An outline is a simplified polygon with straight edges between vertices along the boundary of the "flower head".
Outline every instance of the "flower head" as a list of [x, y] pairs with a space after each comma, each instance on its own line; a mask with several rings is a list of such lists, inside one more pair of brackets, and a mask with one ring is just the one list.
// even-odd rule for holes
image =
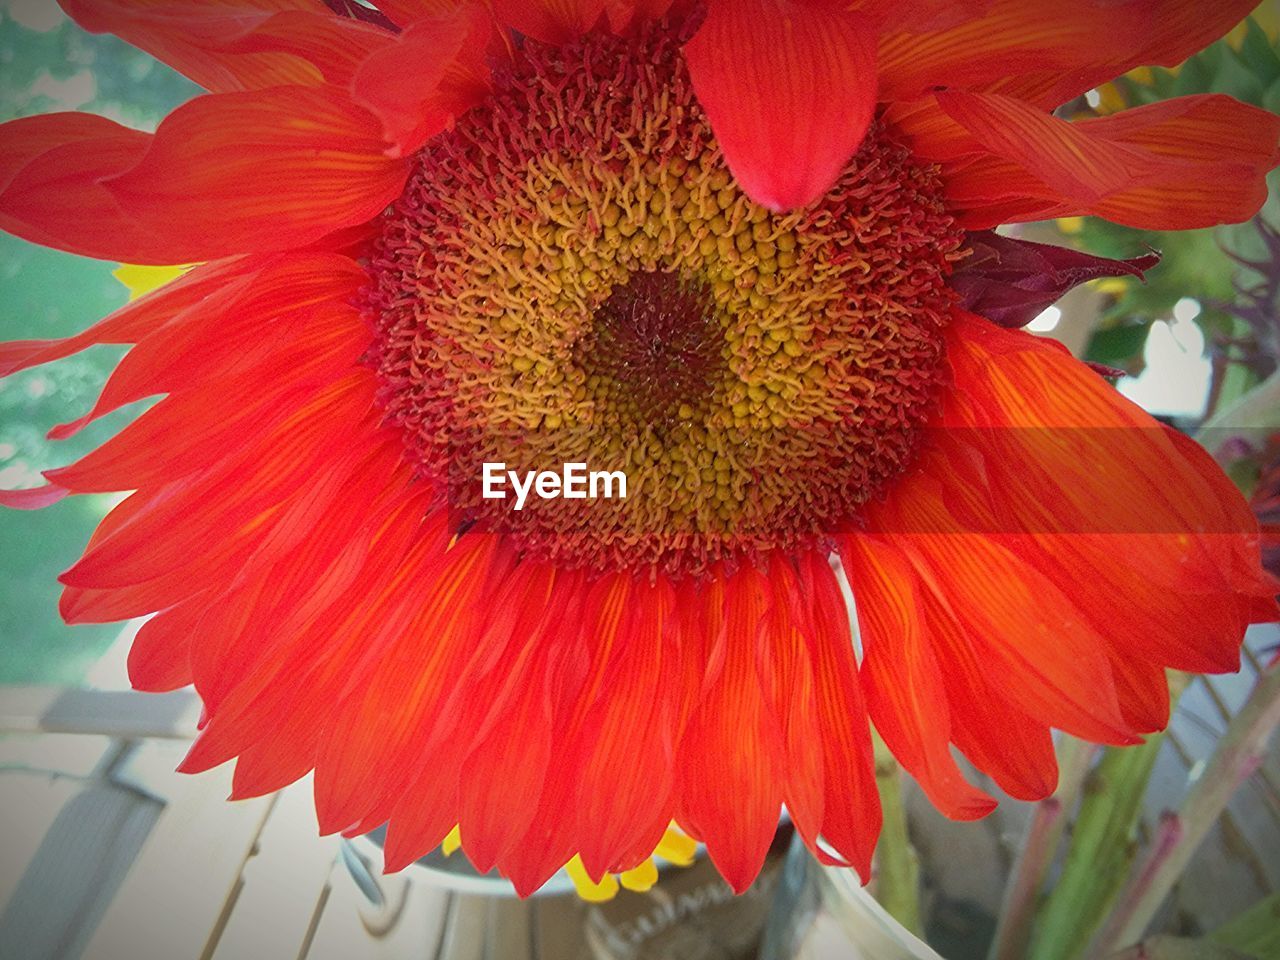
[[[207, 720], [183, 768], [198, 771], [234, 759], [237, 796], [273, 791], [314, 769], [321, 826], [356, 834], [389, 822], [387, 865], [401, 867], [457, 831], [465, 854], [531, 892], [567, 862], [594, 879], [643, 865], [673, 821], [700, 841], [736, 890], [757, 874], [783, 805], [818, 856], [868, 871], [880, 821], [871, 765], [871, 723], [946, 815], [977, 818], [995, 805], [955, 764], [953, 745], [1015, 798], [1044, 797], [1056, 782], [1050, 727], [1106, 743], [1133, 743], [1168, 720], [1164, 669], [1232, 670], [1245, 625], [1275, 615], [1275, 583], [1260, 570], [1257, 526], [1242, 498], [1198, 447], [1154, 422], [1059, 348], [1016, 329], [1067, 287], [1095, 276], [1142, 273], [1153, 258], [1114, 263], [991, 234], [997, 224], [1086, 213], [1162, 230], [1244, 219], [1257, 211], [1280, 138], [1280, 118], [1220, 96], [1193, 97], [1072, 123], [1051, 109], [1138, 64], [1176, 62], [1233, 26], [1249, 5], [1144, 0], [1089, 4], [825, 2], [821, 0], [378, 2], [63, 0], [87, 30], [109, 30], [176, 66], [212, 91], [177, 109], [152, 136], [76, 113], [13, 121], [0, 146], [0, 226], [37, 242], [100, 258], [197, 267], [75, 337], [0, 348], [5, 373], [105, 342], [134, 343], [92, 410], [58, 437], [136, 398], [166, 396], [102, 448], [5, 501], [31, 507], [72, 492], [130, 491], [63, 579], [66, 619], [95, 622], [149, 614], [129, 657], [134, 684], [153, 691], [195, 683]], [[579, 461], [631, 479], [625, 500], [535, 500], [518, 512], [481, 491], [482, 467], [499, 461], [520, 472]], [[857, 648], [844, 592], [856, 603]]]

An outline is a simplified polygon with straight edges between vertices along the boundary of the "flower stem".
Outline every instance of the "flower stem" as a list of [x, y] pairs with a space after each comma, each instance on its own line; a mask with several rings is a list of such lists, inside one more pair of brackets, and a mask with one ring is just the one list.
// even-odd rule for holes
[[[1151, 772], [1163, 741], [1163, 734], [1154, 734], [1141, 745], [1106, 749], [1100, 763], [1085, 780], [1084, 795], [1061, 876], [1037, 917], [1030, 952], [1031, 960], [1069, 960], [1081, 956], [1090, 935], [1098, 926], [1119, 891], [1136, 852], [1136, 825]], [[1170, 674], [1171, 691], [1174, 701], [1190, 680], [1185, 674]]]
[[1261, 677], [1242, 709], [1234, 717], [1208, 762], [1191, 787], [1179, 811], [1164, 815], [1155, 841], [1145, 855], [1140, 866], [1130, 876], [1112, 912], [1095, 939], [1094, 954], [1103, 955], [1137, 942], [1172, 888], [1183, 873], [1200, 842], [1210, 830], [1239, 786], [1257, 769], [1263, 759], [1270, 734], [1280, 722], [1280, 664], [1274, 664]]
[[876, 782], [883, 812], [883, 825], [876, 852], [877, 862], [875, 897], [888, 913], [914, 935], [923, 937], [919, 890], [919, 862], [908, 836], [900, 766], [877, 734], [874, 738]]
[[1208, 938], [1212, 942], [1238, 951], [1249, 956], [1264, 957], [1280, 957], [1280, 893], [1274, 893], [1241, 912], [1211, 933]]
[[1025, 955], [1044, 877], [1055, 856], [1067, 820], [1078, 800], [1091, 764], [1098, 751], [1097, 746], [1064, 735], [1059, 745], [1059, 783], [1053, 795], [1037, 804], [1032, 814], [1005, 892], [995, 936], [988, 955], [990, 960], [1018, 960]]

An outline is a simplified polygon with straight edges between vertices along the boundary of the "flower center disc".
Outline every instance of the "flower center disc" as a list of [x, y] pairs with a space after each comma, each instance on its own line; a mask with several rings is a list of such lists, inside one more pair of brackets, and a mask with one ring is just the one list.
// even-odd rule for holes
[[[954, 298], [945, 284], [962, 235], [943, 207], [937, 175], [874, 128], [838, 183], [817, 206], [780, 216], [752, 202], [736, 187], [691, 89], [676, 30], [662, 23], [634, 39], [595, 34], [563, 48], [526, 41], [497, 79], [493, 97], [423, 148], [402, 199], [388, 212], [372, 263], [366, 309], [376, 325], [380, 399], [426, 479], [447, 495], [458, 522], [503, 532], [525, 555], [598, 570], [658, 568], [682, 576], [776, 548], [792, 548], [845, 526], [888, 479], [904, 470], [939, 383], [943, 324]], [[522, 474], [583, 462], [590, 471], [624, 471], [627, 499], [541, 499], [533, 495], [518, 512], [512, 500], [484, 499], [481, 480], [486, 461]]]

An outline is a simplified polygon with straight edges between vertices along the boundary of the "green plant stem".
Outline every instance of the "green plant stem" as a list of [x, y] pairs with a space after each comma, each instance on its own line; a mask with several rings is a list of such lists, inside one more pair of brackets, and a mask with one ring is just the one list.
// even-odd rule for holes
[[1269, 736], [1280, 721], [1280, 665], [1273, 664], [1261, 677], [1242, 709], [1236, 714], [1198, 778], [1193, 783], [1180, 809], [1163, 817], [1158, 835], [1140, 864], [1129, 877], [1115, 907], [1095, 940], [1094, 954], [1102, 956], [1138, 941], [1177, 880], [1181, 877], [1194, 852], [1242, 783], [1257, 769], [1264, 757]]
[[[1147, 786], [1164, 734], [1153, 734], [1142, 745], [1108, 748], [1085, 784], [1084, 795], [1060, 879], [1048, 897], [1034, 925], [1030, 956], [1031, 960], [1070, 960], [1080, 956], [1120, 889], [1136, 853], [1136, 826]], [[1171, 697], [1175, 701], [1191, 678], [1177, 673], [1170, 675]]]
[[919, 862], [908, 836], [900, 767], [878, 734], [875, 739], [875, 770], [877, 787], [883, 812], [883, 825], [876, 852], [877, 862], [875, 897], [888, 913], [914, 935], [923, 937], [919, 889]]
[[1225, 946], [1203, 940], [1161, 936], [1157, 936], [1110, 956], [1106, 960], [1257, 960], [1255, 958]]
[[1052, 796], [1038, 803], [1032, 813], [1006, 888], [995, 935], [988, 955], [990, 960], [1019, 960], [1025, 956], [1045, 874], [1053, 861], [1067, 820], [1076, 805], [1092, 762], [1098, 751], [1097, 746], [1063, 735], [1058, 748], [1059, 772], [1058, 786]]
[[1208, 937], [1209, 941], [1261, 960], [1280, 960], [1280, 893], [1275, 893], [1262, 899], [1217, 928]]

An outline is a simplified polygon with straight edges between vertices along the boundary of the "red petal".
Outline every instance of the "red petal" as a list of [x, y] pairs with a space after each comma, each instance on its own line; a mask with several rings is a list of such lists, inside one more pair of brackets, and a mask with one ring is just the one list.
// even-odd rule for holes
[[1000, 0], [915, 0], [910, 4], [904, 4], [897, 0], [861, 0], [847, 5], [877, 19], [885, 35], [897, 31], [907, 31], [918, 37], [948, 30], [981, 17], [998, 4]]
[[[801, 560], [800, 577], [811, 606], [813, 629], [813, 661], [816, 707], [819, 717], [824, 765], [824, 795], [821, 835], [866, 880], [870, 879], [871, 860], [882, 822], [881, 807], [874, 777], [874, 763], [869, 719], [850, 630], [850, 615], [827, 557], [811, 553]], [[819, 849], [816, 855], [825, 862], [837, 862]]]
[[[1020, 681], [1006, 680], [1013, 671], [992, 669], [1002, 656], [988, 648], [990, 632], [964, 623], [951, 610], [966, 600], [946, 591], [956, 588], [943, 582], [932, 569], [929, 553], [934, 544], [922, 537], [893, 536], [892, 543], [901, 549], [911, 590], [918, 602], [919, 628], [938, 664], [950, 713], [950, 739], [980, 769], [992, 776], [1007, 793], [1020, 799], [1040, 799], [1052, 791], [1056, 783], [1056, 762], [1047, 723], [1016, 705], [1008, 689]], [[918, 478], [906, 481], [898, 497], [937, 500], [937, 491]], [[964, 473], [963, 464], [948, 464], [959, 468], [953, 479], [958, 485], [974, 481]], [[937, 474], [926, 462], [921, 469], [931, 477]], [[1102, 655], [1093, 650], [1095, 662], [1102, 663]]]
[[50, 437], [63, 439], [98, 417], [138, 399], [161, 393], [177, 394], [200, 387], [212, 378], [227, 381], [252, 369], [293, 353], [304, 339], [318, 351], [333, 347], [333, 335], [351, 331], [360, 345], [368, 344], [368, 332], [358, 312], [347, 305], [368, 275], [350, 259], [333, 254], [300, 254], [265, 264], [261, 270], [231, 279], [225, 286], [174, 316], [168, 323], [139, 340], [112, 373], [93, 409], [77, 421], [55, 428]]
[[[134, 167], [145, 153], [152, 138], [103, 118], [76, 113], [56, 113], [14, 120], [0, 127], [0, 228], [33, 242], [88, 256], [164, 264], [181, 263], [182, 257], [171, 257], [165, 240], [123, 213], [115, 197], [100, 181]], [[115, 258], [104, 246], [104, 241], [114, 249], [130, 252], [130, 257]]]
[[[524, 563], [517, 567], [490, 606], [496, 614], [477, 646], [477, 663], [458, 679], [461, 727], [452, 739], [462, 739], [470, 748], [454, 777], [460, 772], [458, 804], [447, 816], [434, 817], [447, 831], [455, 821], [461, 827], [464, 850], [477, 868], [485, 872], [507, 855], [533, 822], [546, 773], [552, 758], [552, 705], [548, 699], [549, 672], [557, 661], [555, 649], [577, 581], [541, 564]], [[406, 800], [392, 813], [390, 831], [398, 843], [387, 847], [400, 861], [425, 854], [436, 844], [439, 827], [423, 823], [418, 800]], [[431, 774], [406, 791], [406, 798], [432, 792], [431, 780], [440, 767], [437, 761]]]
[[494, 11], [500, 20], [521, 33], [548, 44], [565, 44], [588, 32], [597, 25], [605, 11], [606, 0], [493, 0]]
[[466, 7], [475, 5], [479, 0], [376, 0], [375, 5], [379, 10], [398, 25], [406, 26], [418, 20], [447, 17]]
[[1280, 156], [1280, 117], [1220, 95], [1179, 98], [1098, 119], [1069, 123], [1018, 100], [1001, 96], [945, 91], [924, 100], [894, 107], [888, 114], [919, 156], [943, 163], [948, 199], [967, 227], [988, 228], [1001, 222], [1090, 213], [1143, 229], [1185, 229], [1248, 219], [1266, 198], [1265, 174]]
[[306, 775], [314, 766], [320, 727], [316, 716], [309, 711], [286, 712], [279, 722], [275, 736], [246, 748], [237, 758], [229, 800], [238, 800], [275, 793]]
[[365, 60], [351, 85], [353, 98], [381, 120], [385, 139], [395, 145], [395, 156], [407, 156], [419, 148], [427, 139], [452, 125], [456, 117], [482, 101], [491, 89], [491, 74], [487, 60], [498, 40], [490, 14], [482, 8], [472, 6], [448, 18], [416, 22], [395, 39], [394, 43]]
[[1089, 55], [1071, 69], [1061, 70], [1050, 68], [1043, 62], [1030, 72], [1009, 73], [992, 84], [990, 90], [1032, 100], [1041, 106], [1055, 107], [1137, 67], [1153, 65], [1174, 67], [1226, 34], [1256, 7], [1254, 0], [1231, 0], [1210, 4], [1192, 0], [1139, 0], [1118, 8], [1112, 3], [1095, 15], [1095, 26], [1100, 36], [1076, 49], [1089, 51]]
[[[234, 545], [236, 532], [250, 539], [261, 532], [258, 518], [284, 501], [296, 489], [299, 479], [316, 476], [335, 449], [358, 454], [362, 448], [349, 440], [374, 433], [361, 429], [372, 406], [372, 373], [359, 370], [318, 393], [278, 428], [255, 436], [214, 469], [189, 480], [178, 480], [149, 497], [150, 502], [118, 530], [90, 547], [82, 558], [59, 578], [68, 585], [98, 589], [136, 584], [187, 564], [206, 562]], [[205, 531], [222, 531], [223, 537], [191, 542]]]
[[414, 516], [415, 497], [404, 495], [404, 475], [376, 457], [351, 477], [345, 499], [360, 516], [324, 519], [304, 537], [305, 549], [296, 544], [256, 553], [200, 625], [201, 642], [193, 651], [192, 662], [195, 684], [215, 725], [226, 735], [234, 727], [241, 746], [258, 741], [273, 724], [272, 711], [263, 705], [299, 693], [291, 679], [298, 674], [314, 675], [317, 694], [330, 689], [317, 675], [327, 666], [350, 671], [355, 661], [342, 665], [340, 659], [351, 655], [352, 634], [369, 621], [365, 612], [385, 609], [386, 590], [412, 538], [420, 531], [420, 516]]
[[[1125, 744], [1138, 740], [1125, 724], [1113, 686], [1104, 643], [1063, 592], [1017, 553], [1017, 546], [980, 533], [902, 535], [900, 547], [920, 575], [925, 596], [942, 605], [977, 652], [978, 662], [1002, 677], [1000, 686], [1011, 702], [1037, 721], [1098, 742]], [[939, 509], [946, 495], [920, 473], [895, 487], [894, 504], [903, 514]], [[899, 529], [921, 529], [925, 522], [904, 519]]]
[[[1049, 724], [1033, 717], [1018, 707], [996, 682], [987, 657], [966, 640], [954, 622], [935, 607], [932, 621], [938, 655], [943, 668], [949, 704], [953, 714], [953, 741], [976, 767], [991, 776], [1002, 790], [1016, 799], [1034, 801], [1050, 796], [1058, 784], [1058, 767]], [[1122, 715], [1125, 701], [1120, 697]]]
[[678, 16], [684, 16], [692, 5], [692, 0], [605, 0], [605, 5], [611, 29], [616, 33], [622, 34], [630, 28], [652, 21], [659, 20], [675, 7]]
[[879, 45], [884, 100], [910, 99], [939, 86], [972, 90], [1001, 80], [1039, 72], [1078, 73], [1084, 62], [1098, 63], [1117, 58], [1132, 47], [1138, 27], [1147, 20], [1147, 2], [1116, 4], [1101, 0], [1085, 0], [1069, 4], [1028, 3], [1024, 0], [995, 0], [989, 7], [940, 30], [923, 30], [915, 23], [904, 24], [901, 29], [886, 34]]
[[1150, 159], [1133, 150], [1090, 136], [1082, 125], [1067, 122], [1022, 101], [1005, 97], [944, 91], [936, 95], [940, 107], [967, 132], [982, 148], [1041, 179], [1055, 194], [1073, 196], [1090, 202], [1123, 189], [1150, 172]]
[[205, 592], [192, 597], [152, 618], [141, 626], [130, 645], [127, 663], [129, 679], [134, 689], [150, 692], [164, 692], [174, 690], [192, 683], [191, 653], [196, 634], [196, 629], [211, 602], [211, 593]]
[[669, 583], [662, 579], [653, 584], [637, 584], [631, 591], [619, 641], [608, 657], [605, 685], [583, 723], [582, 764], [575, 809], [582, 862], [591, 876], [631, 869], [650, 854], [653, 848], [639, 852], [657, 824], [658, 837], [673, 815], [673, 773], [681, 655], [680, 636], [670, 622], [675, 597]]
[[146, 223], [163, 224], [178, 249], [169, 262], [204, 259], [236, 250], [273, 249], [309, 243], [332, 231], [369, 220], [399, 195], [407, 173], [407, 161], [387, 159], [379, 125], [370, 113], [337, 99], [328, 91], [294, 88], [278, 88], [252, 93], [203, 96], [179, 108], [161, 124], [144, 158], [134, 167], [106, 184], [128, 214]]
[[912, 21], [883, 37], [880, 48], [885, 100], [907, 99], [939, 86], [1004, 93], [1051, 109], [1141, 64], [1173, 66], [1220, 37], [1252, 10], [1254, 0], [1239, 0], [1207, 6], [1194, 0], [1136, 0], [1121, 4], [1100, 0], [1054, 5], [1028, 3], [1023, 0], [996, 0], [984, 11], [977, 11], [942, 29], [930, 29]]
[[293, 328], [298, 340], [290, 349], [280, 349], [258, 364], [222, 377], [213, 376], [175, 390], [111, 439], [71, 465], [46, 472], [50, 478], [76, 492], [108, 492], [146, 487], [153, 490], [231, 459], [252, 439], [277, 429], [332, 382], [342, 377], [367, 349], [367, 332], [342, 325], [342, 320], [360, 320], [352, 308], [338, 307], [318, 313], [309, 324]]
[[160, 327], [181, 311], [205, 298], [209, 294], [253, 269], [240, 259], [199, 266], [161, 288], [121, 308], [80, 334], [58, 340], [18, 341], [0, 344], [0, 377], [72, 355], [97, 344], [125, 344], [136, 343]]
[[[776, 551], [769, 562], [768, 575], [774, 595], [761, 637], [758, 653], [758, 668], [778, 737], [784, 749], [783, 800], [799, 831], [811, 848], [817, 848], [817, 839], [823, 828], [826, 783], [824, 765], [825, 733], [816, 699], [816, 628], [810, 615], [813, 599], [805, 590], [811, 586], [789, 559]], [[841, 786], [856, 788], [857, 783]]]
[[404, 787], [417, 777], [444, 717], [441, 709], [463, 664], [474, 647], [482, 597], [491, 575], [502, 575], [495, 567], [495, 537], [480, 535], [463, 538], [439, 555], [430, 550], [418, 559], [406, 559], [383, 616], [365, 641], [359, 661], [349, 664], [343, 699], [332, 707], [316, 764], [316, 799], [318, 816], [325, 832], [344, 829], [363, 820], [370, 826], [387, 819]]
[[1150, 153], [1161, 161], [1153, 178], [1107, 199], [1097, 207], [1098, 216], [1145, 229], [1185, 229], [1242, 221], [1255, 214], [1267, 197], [1265, 176], [1280, 160], [1280, 117], [1218, 94], [1171, 99], [1080, 124], [1089, 135]]
[[[742, 893], [756, 878], [776, 830], [783, 798], [782, 777], [785, 770], [785, 748], [769, 710], [756, 665], [761, 634], [771, 597], [768, 582], [759, 572], [747, 567], [723, 583], [723, 631], [714, 637], [713, 670], [705, 695], [693, 714], [680, 747], [677, 820], [705, 843], [710, 857], [735, 892]], [[718, 591], [709, 595], [710, 602], [718, 600]]]
[[337, 17], [311, 0], [273, 0], [253, 3], [170, 0], [142, 3], [133, 0], [62, 0], [62, 6], [81, 27], [95, 33], [109, 32], [165, 62], [210, 91], [230, 92], [286, 85], [346, 84], [363, 58], [392, 40], [388, 32], [352, 19]]
[[[951, 330], [948, 354], [956, 387], [945, 411], [946, 427], [934, 437], [935, 448], [948, 461], [931, 472], [937, 478], [958, 477], [968, 461], [980, 464], [982, 483], [956, 484], [948, 499], [952, 510], [961, 512], [977, 487], [1006, 518], [995, 526], [1001, 533], [1020, 534], [1020, 557], [1064, 592], [1096, 632], [1111, 658], [1138, 658], [1150, 667], [1172, 666], [1198, 672], [1235, 669], [1243, 627], [1258, 613], [1255, 600], [1275, 594], [1275, 583], [1262, 572], [1256, 523], [1241, 495], [1201, 448], [1152, 420], [1057, 345], [1017, 331], [1005, 331], [977, 318], [960, 316]], [[1125, 710], [1150, 722], [1154, 695], [1140, 672], [1120, 676], [1134, 700]], [[971, 513], [959, 522], [974, 530], [994, 529]]]
[[[368, 112], [334, 97], [332, 91], [280, 86], [257, 92], [202, 96], [176, 109], [152, 137], [102, 122], [90, 129], [72, 114], [15, 121], [4, 128], [0, 170], [19, 168], [0, 196], [0, 226], [39, 243], [96, 257], [142, 263], [171, 263], [207, 260], [238, 252], [279, 249], [310, 243], [333, 231], [369, 220], [399, 195], [407, 173], [407, 161], [386, 158], [379, 122]], [[60, 145], [40, 152], [54, 136]]]
[[810, 205], [830, 189], [864, 139], [876, 102], [875, 26], [862, 15], [844, 12], [837, 3], [800, 3], [794, 0], [711, 0], [705, 22], [684, 49], [695, 91], [710, 121], [730, 169], [747, 195], [776, 212]]
[[508, 851], [500, 866], [523, 896], [537, 888], [576, 853], [581, 840], [579, 820], [573, 808], [583, 770], [590, 757], [584, 745], [591, 732], [586, 725], [607, 678], [606, 668], [618, 650], [632, 588], [630, 576], [617, 573], [604, 576], [587, 588], [570, 582], [573, 605], [567, 608], [563, 629], [552, 635], [560, 652], [548, 671], [547, 694], [553, 716], [552, 762], [548, 767], [535, 814], [524, 837]]
[[38, 487], [16, 490], [0, 490], [0, 505], [13, 509], [26, 510], [42, 509], [60, 501], [68, 495], [71, 491], [53, 484]]
[[983, 817], [995, 807], [997, 801], [967, 782], [950, 754], [953, 722], [940, 666], [930, 644], [916, 576], [909, 561], [885, 539], [851, 535], [843, 541], [840, 553], [855, 596], [864, 654], [861, 674], [872, 722], [896, 757], [920, 784], [937, 808], [951, 819], [966, 820]]
[[274, 734], [281, 713], [305, 709], [320, 727], [333, 715], [334, 702], [360, 661], [362, 645], [384, 620], [399, 584], [424, 554], [442, 548], [443, 515], [423, 521], [424, 496], [405, 496], [402, 488], [389, 490], [388, 503], [358, 519], [356, 530], [340, 524], [337, 536], [318, 539], [323, 549], [301, 556], [297, 566], [312, 589], [277, 608], [271, 605], [250, 607], [257, 614], [251, 627], [238, 634], [209, 638], [213, 648], [202, 655], [203, 645], [195, 647], [196, 685], [206, 703], [209, 720], [181, 767], [190, 772], [210, 769]]

